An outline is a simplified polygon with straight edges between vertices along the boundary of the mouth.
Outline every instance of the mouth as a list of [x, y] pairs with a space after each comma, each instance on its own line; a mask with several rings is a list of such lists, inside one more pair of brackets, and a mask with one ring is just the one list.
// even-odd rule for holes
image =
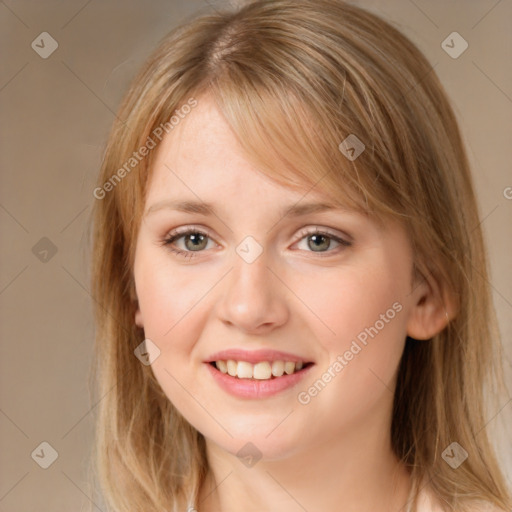
[[224, 360], [221, 359], [207, 363], [219, 372], [241, 380], [252, 381], [264, 381], [280, 379], [280, 378], [306, 371], [314, 362], [276, 360], [272, 361], [260, 361], [255, 363], [251, 363], [246, 361], [238, 361], [231, 359]]
[[292, 389], [307, 377], [315, 363], [299, 360], [291, 361], [283, 359], [263, 360], [258, 360], [253, 352], [246, 358], [251, 358], [253, 362], [231, 359], [215, 359], [204, 363], [215, 383], [226, 392], [235, 397], [243, 399], [265, 399], [275, 396]]

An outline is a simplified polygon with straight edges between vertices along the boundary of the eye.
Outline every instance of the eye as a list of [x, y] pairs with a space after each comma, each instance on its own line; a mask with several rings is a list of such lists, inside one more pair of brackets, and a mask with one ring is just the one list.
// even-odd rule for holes
[[[352, 245], [352, 243], [336, 235], [319, 229], [307, 230], [301, 232], [299, 242], [306, 240], [306, 247], [312, 250], [308, 252], [323, 253], [336, 253], [340, 251], [332, 250], [328, 251], [331, 247], [333, 241], [338, 244], [338, 248], [341, 246], [348, 247]], [[325, 257], [322, 253], [320, 257]], [[330, 254], [325, 255], [329, 256]]]
[[[162, 243], [170, 250], [180, 256], [187, 258], [191, 258], [195, 256], [194, 252], [199, 252], [206, 247], [209, 236], [208, 234], [196, 228], [186, 228], [186, 230], [176, 231], [170, 234]], [[184, 240], [185, 250], [173, 246], [174, 242], [183, 238]]]
[[[195, 252], [201, 252], [206, 249], [210, 238], [209, 234], [197, 228], [190, 227], [182, 230], [178, 230], [169, 234], [170, 235], [163, 240], [163, 244], [170, 250], [181, 257], [188, 258], [195, 257]], [[330, 250], [333, 241], [339, 246], [350, 247], [352, 243], [334, 234], [318, 229], [311, 230], [304, 230], [300, 233], [299, 242], [309, 238], [306, 242], [307, 252], [324, 253], [337, 253], [338, 251], [334, 250]], [[176, 248], [175, 243], [183, 238], [184, 248]], [[322, 258], [324, 254], [319, 254]]]

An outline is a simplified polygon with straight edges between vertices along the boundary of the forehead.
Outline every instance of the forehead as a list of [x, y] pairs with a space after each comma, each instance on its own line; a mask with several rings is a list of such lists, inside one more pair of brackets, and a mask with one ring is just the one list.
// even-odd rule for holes
[[167, 133], [163, 139], [158, 152], [163, 158], [178, 160], [185, 159], [189, 162], [195, 163], [205, 160], [217, 159], [220, 154], [233, 155], [240, 152], [239, 144], [235, 135], [210, 96], [205, 95], [198, 100], [195, 108]]
[[315, 185], [294, 179], [293, 172], [277, 167], [282, 164], [276, 163], [276, 170], [282, 175], [289, 175], [290, 179], [276, 179], [262, 172], [245, 154], [236, 136], [210, 97], [206, 96], [199, 100], [196, 108], [168, 133], [162, 140], [152, 167], [147, 196], [148, 201], [171, 196], [175, 198], [186, 197], [193, 201], [209, 197], [239, 199], [242, 208], [245, 195], [258, 196], [263, 204], [271, 200], [283, 199], [288, 202], [300, 200], [307, 195], [307, 200], [319, 202], [336, 202], [328, 190], [320, 184]]

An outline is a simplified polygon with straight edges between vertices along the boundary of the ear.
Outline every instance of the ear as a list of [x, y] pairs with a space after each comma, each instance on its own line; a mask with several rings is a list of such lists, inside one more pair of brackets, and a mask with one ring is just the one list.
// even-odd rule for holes
[[426, 340], [431, 338], [442, 331], [455, 316], [457, 308], [455, 301], [439, 284], [432, 274], [428, 273], [427, 277], [423, 276], [419, 276], [418, 280], [413, 286], [413, 290], [411, 294], [413, 298], [413, 305], [407, 323], [407, 335], [412, 338], [418, 340]]
[[142, 318], [142, 314], [138, 305], [138, 301], [136, 304], [135, 319], [135, 323], [137, 327], [142, 328], [144, 327], [143, 319]]
[[130, 299], [132, 303], [133, 304], [134, 304], [135, 313], [134, 317], [135, 323], [137, 327], [142, 328], [144, 327], [143, 321], [142, 314], [140, 310], [139, 303], [136, 292], [135, 287], [135, 286], [132, 279], [132, 283], [130, 285]]

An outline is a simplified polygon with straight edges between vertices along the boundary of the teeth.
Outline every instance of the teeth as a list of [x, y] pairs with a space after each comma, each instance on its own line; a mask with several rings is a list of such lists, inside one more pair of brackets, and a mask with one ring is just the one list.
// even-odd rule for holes
[[238, 363], [237, 362], [232, 360], [228, 360], [227, 363], [227, 370], [229, 375], [235, 377], [237, 374], [237, 367]]
[[272, 375], [276, 377], [279, 377], [283, 375], [284, 371], [284, 362], [282, 361], [274, 361], [272, 364]]
[[[271, 377], [272, 372], [270, 363], [265, 361], [266, 362], [260, 362], [255, 365], [254, 366], [253, 372], [253, 376], [255, 379], [259, 379], [261, 380], [266, 379], [270, 379]], [[243, 363], [239, 363], [239, 365], [241, 364]]]
[[217, 361], [216, 364], [217, 369], [218, 369], [223, 373], [227, 373], [228, 371], [227, 365], [226, 361]]
[[286, 374], [292, 374], [295, 370], [295, 363], [293, 362], [285, 362], [284, 365], [284, 370]]
[[226, 361], [220, 360], [215, 362], [216, 368], [223, 373], [226, 373], [233, 377], [247, 379], [268, 380], [274, 377], [282, 377], [285, 373], [289, 375], [303, 368], [303, 361], [296, 362], [274, 361], [272, 362], [264, 361], [253, 364], [243, 361], [228, 360]]
[[240, 378], [245, 378], [249, 379], [253, 378], [253, 365], [247, 362], [241, 362], [243, 361], [239, 362], [238, 361], [237, 372], [237, 376]]

